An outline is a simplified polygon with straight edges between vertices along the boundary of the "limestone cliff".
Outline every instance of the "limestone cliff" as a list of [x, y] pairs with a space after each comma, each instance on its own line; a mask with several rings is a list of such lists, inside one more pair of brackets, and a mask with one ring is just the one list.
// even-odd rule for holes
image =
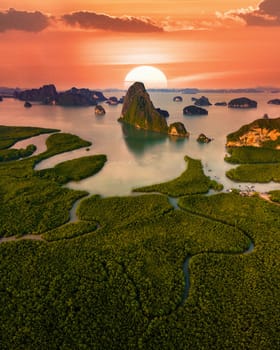
[[240, 147], [244, 146], [265, 147], [280, 149], [280, 118], [275, 119], [259, 119], [249, 124], [243, 126], [237, 131], [228, 135], [227, 140], [226, 147]]
[[122, 114], [119, 120], [133, 125], [137, 128], [159, 132], [168, 133], [168, 126], [165, 118], [154, 107], [149, 95], [146, 90], [144, 84], [140, 82], [135, 82], [128, 90], [123, 102]]

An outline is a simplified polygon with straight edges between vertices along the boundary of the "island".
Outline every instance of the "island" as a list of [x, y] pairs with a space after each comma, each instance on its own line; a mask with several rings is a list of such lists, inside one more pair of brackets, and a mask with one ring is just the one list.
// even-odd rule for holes
[[24, 106], [26, 108], [31, 108], [32, 106], [32, 105], [29, 101], [25, 101]]
[[174, 96], [173, 99], [174, 102], [182, 102], [183, 100], [182, 96], [181, 96], [177, 95], [179, 96]]
[[257, 102], [248, 98], [244, 97], [240, 97], [242, 98], [236, 98], [231, 100], [228, 104], [228, 108], [238, 108], [242, 109], [255, 108], [257, 107]]
[[184, 107], [183, 112], [184, 115], [189, 116], [195, 116], [208, 115], [208, 111], [205, 109], [194, 105], [191, 105]]
[[206, 135], [202, 133], [198, 136], [197, 141], [199, 143], [208, 143], [212, 141], [212, 139], [206, 136]]
[[79, 88], [73, 87], [67, 91], [58, 92], [54, 84], [49, 84], [38, 88], [23, 90], [14, 90], [14, 97], [23, 101], [36, 102], [49, 105], [55, 104], [63, 106], [89, 106], [98, 104], [100, 102], [106, 101], [106, 97], [104, 96], [102, 92], [88, 89], [86, 88]]
[[269, 100], [268, 103], [269, 104], [280, 105], [280, 99], [271, 99], [273, 100]]
[[179, 136], [188, 137], [189, 133], [187, 132], [183, 123], [178, 122], [168, 127], [167, 120], [166, 122], [167, 111], [163, 111], [160, 109], [156, 109], [153, 104], [148, 93], [145, 88], [144, 84], [141, 82], [136, 82], [130, 86], [125, 96], [122, 111], [119, 120], [121, 122], [127, 123], [137, 128], [157, 132]]
[[95, 108], [95, 115], [100, 116], [102, 116], [106, 114], [106, 112], [103, 106], [101, 105], [96, 105]]
[[199, 97], [201, 98], [192, 97], [192, 101], [194, 101], [194, 105], [199, 106], [210, 106], [212, 105], [207, 97], [203, 96]]
[[226, 174], [232, 180], [240, 182], [268, 182], [272, 181], [280, 183], [280, 118], [258, 119], [249, 124], [243, 126], [238, 130], [228, 135], [226, 145], [228, 154], [225, 158], [226, 161], [233, 164], [241, 164], [237, 167], [229, 170]]
[[280, 118], [273, 119], [271, 118], [261, 118], [263, 119], [258, 119], [250, 123], [243, 126], [238, 130], [228, 135], [227, 138], [226, 147], [237, 147], [248, 146], [261, 147], [280, 148]]

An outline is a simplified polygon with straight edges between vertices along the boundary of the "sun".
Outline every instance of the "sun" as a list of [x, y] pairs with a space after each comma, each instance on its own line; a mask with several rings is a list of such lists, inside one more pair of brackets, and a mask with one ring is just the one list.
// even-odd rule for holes
[[125, 85], [125, 88], [127, 88], [136, 81], [144, 83], [146, 89], [167, 88], [167, 79], [164, 73], [159, 69], [155, 67], [151, 66], [142, 65], [134, 68], [127, 74], [124, 81]]

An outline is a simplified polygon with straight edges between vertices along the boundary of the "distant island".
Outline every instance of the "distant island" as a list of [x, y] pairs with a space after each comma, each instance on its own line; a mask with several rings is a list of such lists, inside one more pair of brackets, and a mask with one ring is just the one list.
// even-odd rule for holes
[[[147, 91], [152, 92], [166, 92], [186, 94], [201, 94], [212, 93], [219, 94], [236, 93], [240, 94], [253, 93], [280, 93], [280, 88], [274, 87], [257, 87], [255, 88], [232, 88], [210, 89], [188, 88], [169, 88], [147, 89]], [[29, 89], [22, 88], [16, 87], [10, 87], [0, 86], [0, 94], [2, 97], [9, 98], [14, 97], [18, 94], [24, 91], [29, 90], [37, 90], [37, 88]], [[98, 89], [93, 89], [95, 90], [85, 88], [86, 90], [95, 91], [106, 93], [121, 92], [126, 91], [123, 89], [114, 88]], [[43, 85], [46, 86], [53, 85], [55, 84]], [[70, 91], [72, 90], [70, 89], [65, 91]], [[64, 92], [64, 91], [61, 91], [57, 93]], [[79, 90], [84, 90], [82, 89], [76, 89]]]

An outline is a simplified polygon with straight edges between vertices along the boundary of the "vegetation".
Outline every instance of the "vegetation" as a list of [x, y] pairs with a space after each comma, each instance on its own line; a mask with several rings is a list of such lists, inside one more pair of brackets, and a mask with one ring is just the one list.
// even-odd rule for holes
[[185, 160], [187, 163], [187, 169], [177, 178], [168, 182], [134, 189], [135, 192], [157, 192], [169, 195], [169, 196], [176, 197], [193, 194], [203, 193], [207, 193], [211, 189], [219, 191], [223, 189], [223, 186], [204, 174], [201, 162], [202, 161], [193, 159], [185, 155]]
[[271, 191], [269, 192], [270, 196], [270, 199], [274, 202], [280, 203], [280, 190], [273, 190], [275, 191]]
[[127, 92], [124, 103], [122, 111], [122, 116], [118, 119], [121, 121], [132, 125], [138, 128], [157, 132], [168, 133], [168, 127], [166, 119], [155, 109], [150, 99], [149, 95], [146, 91], [143, 83], [137, 82], [130, 86]]
[[[271, 130], [277, 129], [275, 130], [280, 130], [280, 118], [276, 118], [274, 119], [258, 119], [248, 124], [242, 126], [240, 129], [235, 132], [231, 133], [227, 136], [227, 142], [232, 141], [239, 141], [240, 136], [242, 136], [248, 132], [255, 128], [259, 128]], [[273, 147], [280, 144], [280, 139], [276, 140], [276, 143], [273, 143]], [[267, 147], [272, 146], [268, 142], [265, 146]]]
[[43, 234], [42, 238], [48, 241], [57, 241], [63, 239], [68, 239], [83, 235], [87, 233], [95, 231], [98, 227], [97, 223], [91, 220], [92, 221], [85, 221], [71, 222], [56, 228]]
[[21, 158], [25, 158], [31, 156], [36, 150], [36, 146], [32, 144], [30, 145], [29, 145], [24, 149], [10, 149], [0, 150], [0, 162], [7, 161], [16, 160]]
[[[36, 162], [46, 158], [48, 156], [63, 152], [88, 145], [89, 143], [74, 135], [66, 134], [53, 134], [47, 140], [47, 151], [37, 156], [19, 161], [3, 162], [0, 166], [0, 192], [1, 196], [0, 209], [0, 237], [6, 236], [43, 233], [58, 227], [69, 221], [69, 212], [75, 201], [88, 193], [81, 191], [75, 191], [59, 186], [71, 180], [82, 179], [99, 171], [106, 161], [106, 157], [102, 155], [87, 157], [63, 163], [52, 169], [37, 171], [33, 169]], [[21, 135], [17, 127], [15, 131]], [[72, 173], [67, 174], [68, 171]]]
[[[30, 233], [28, 224], [34, 232], [41, 232], [45, 241], [23, 240], [0, 244], [0, 328], [1, 350], [35, 349], [195, 349], [270, 349], [275, 350], [280, 348], [279, 324], [280, 304], [280, 267], [279, 258], [280, 206], [256, 197], [246, 198], [234, 193], [209, 196], [195, 195], [182, 197], [179, 201], [180, 210], [175, 210], [169, 203], [167, 196], [154, 194], [137, 196], [105, 198], [94, 196], [82, 200], [78, 208], [78, 221], [63, 224], [73, 202], [86, 193], [69, 190], [61, 186], [70, 171], [77, 177], [88, 171], [89, 159], [82, 159], [80, 172], [76, 172], [75, 167], [79, 168], [79, 161], [63, 163], [55, 170], [48, 169], [40, 175], [33, 169], [34, 163], [46, 157], [46, 153], [28, 159], [0, 164], [1, 226], [10, 225], [8, 234]], [[190, 187], [191, 179], [195, 189], [199, 188], [194, 178], [197, 174], [203, 183], [207, 178], [202, 172], [201, 163], [187, 158], [188, 162], [189, 181], [180, 183]], [[187, 269], [190, 285], [189, 289], [183, 269], [183, 263], [189, 262]], [[59, 145], [48, 152], [67, 151], [67, 145]], [[93, 168], [104, 163], [106, 159], [102, 155], [96, 163], [92, 158]], [[179, 187], [177, 181], [172, 189], [172, 195]]]
[[42, 134], [58, 132], [59, 130], [55, 129], [51, 129], [32, 127], [22, 127], [6, 126], [0, 125], [0, 149], [5, 149], [10, 147], [19, 141], [28, 138]]
[[272, 149], [268, 148], [246, 147], [234, 147], [227, 150], [230, 155], [225, 157], [225, 161], [234, 164], [246, 164], [267, 163], [280, 163], [280, 150]]
[[[274, 140], [270, 140], [268, 136], [265, 141], [259, 142], [261, 147], [244, 146], [242, 147], [229, 147], [227, 151], [230, 155], [225, 157], [226, 161], [233, 164], [241, 164], [241, 165], [226, 172], [227, 177], [234, 181], [243, 182], [258, 182], [263, 183], [273, 181], [280, 182], [279, 169], [280, 171], [280, 150], [276, 148], [280, 143], [280, 139], [279, 137]], [[240, 137], [250, 131], [255, 130], [262, 129], [267, 131], [271, 130], [277, 132], [280, 130], [280, 118], [275, 119], [259, 119], [247, 125], [242, 126], [239, 130], [227, 136], [227, 141], [238, 141]], [[274, 133], [274, 137], [278, 136]]]
[[59, 133], [51, 135], [46, 141], [47, 149], [45, 152], [44, 152], [40, 154], [35, 158], [36, 162], [46, 159], [54, 155], [66, 152], [84, 147], [87, 147], [91, 145], [91, 142], [83, 140], [79, 137], [78, 136], [66, 133]]
[[40, 178], [49, 179], [56, 182], [60, 184], [64, 184], [70, 181], [78, 181], [93, 175], [100, 171], [104, 165], [107, 159], [105, 155], [97, 155], [93, 156], [83, 157], [67, 161], [58, 164], [53, 168], [45, 169], [37, 171], [36, 173]]
[[129, 196], [131, 197], [111, 197], [102, 199], [100, 196], [96, 195], [82, 201], [78, 209], [78, 215], [81, 220], [94, 220], [100, 223], [101, 226], [115, 227], [139, 224], [139, 222], [152, 221], [157, 221], [158, 217], [174, 209], [169, 203], [166, 197], [159, 195]]
[[242, 182], [251, 182], [266, 183], [272, 181], [276, 182], [280, 182], [280, 164], [254, 164], [256, 165], [249, 164], [245, 164], [237, 167], [226, 172], [227, 177], [235, 181]]

